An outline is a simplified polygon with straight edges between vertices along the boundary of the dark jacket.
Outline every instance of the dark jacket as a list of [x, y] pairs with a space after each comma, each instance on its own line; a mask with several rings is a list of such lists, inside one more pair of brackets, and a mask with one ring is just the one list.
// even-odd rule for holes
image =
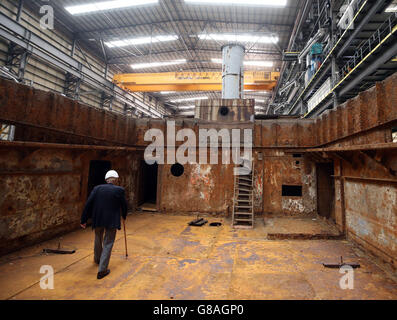
[[127, 215], [127, 202], [125, 198], [125, 192], [124, 188], [111, 184], [97, 185], [92, 191], [86, 203], [81, 219], [81, 224], [85, 224], [89, 218], [92, 218], [92, 228], [103, 227], [110, 229], [121, 229], [121, 221], [120, 216], [121, 214], [125, 220]]

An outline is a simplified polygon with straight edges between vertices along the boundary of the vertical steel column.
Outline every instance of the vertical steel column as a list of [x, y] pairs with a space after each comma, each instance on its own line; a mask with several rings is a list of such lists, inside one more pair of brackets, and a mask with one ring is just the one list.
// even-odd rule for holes
[[76, 41], [78, 40], [74, 39], [73, 40], [71, 52], [71, 57], [73, 58], [75, 54], [76, 45]]
[[108, 74], [109, 66], [107, 62], [105, 65], [104, 77], [107, 78]]
[[[332, 76], [331, 74], [332, 84], [332, 88], [333, 86], [334, 88], [338, 81], [338, 75], [339, 69], [336, 60], [336, 58], [333, 54], [331, 64], [332, 72], [331, 70]], [[333, 95], [333, 108], [336, 108], [339, 104], [338, 96], [338, 92], [334, 90]]]
[[23, 12], [24, 0], [20, 0], [18, 5], [18, 9], [16, 19], [17, 22], [20, 22], [21, 17]]
[[222, 48], [223, 59], [222, 74], [222, 99], [243, 99], [244, 83], [244, 67], [243, 60], [244, 62], [245, 49], [243, 46], [236, 44], [229, 44]]
[[[330, 40], [332, 48], [335, 45], [336, 41], [336, 33], [337, 27], [336, 22], [337, 16], [337, 12], [334, 11], [334, 3], [335, 2], [331, 1], [329, 11], [330, 9], [331, 25]], [[337, 58], [335, 54], [333, 54], [331, 60], [331, 83], [332, 87], [336, 87], [335, 86], [339, 80], [338, 77], [339, 72], [339, 68], [337, 62]], [[338, 98], [338, 94], [335, 90], [333, 93], [333, 108], [336, 108], [339, 104]]]

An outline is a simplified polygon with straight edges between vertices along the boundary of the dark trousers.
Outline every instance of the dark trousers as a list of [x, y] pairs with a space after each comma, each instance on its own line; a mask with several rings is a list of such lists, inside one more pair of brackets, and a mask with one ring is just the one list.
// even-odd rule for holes
[[102, 227], [97, 227], [99, 228], [95, 228], [95, 233], [94, 256], [94, 260], [99, 266], [98, 272], [103, 272], [107, 270], [109, 264], [110, 258], [116, 235], [117, 229], [106, 229]]

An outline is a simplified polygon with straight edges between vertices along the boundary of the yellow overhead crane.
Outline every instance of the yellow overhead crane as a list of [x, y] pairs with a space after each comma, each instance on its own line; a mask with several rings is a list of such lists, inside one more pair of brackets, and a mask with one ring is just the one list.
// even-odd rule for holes
[[[168, 72], [166, 73], [144, 73], [122, 74], [114, 75], [113, 82], [123, 88], [133, 92], [149, 92], [172, 91], [222, 91], [222, 72]], [[279, 72], [251, 71], [244, 72], [244, 89], [255, 91], [271, 91], [277, 84], [280, 74]]]

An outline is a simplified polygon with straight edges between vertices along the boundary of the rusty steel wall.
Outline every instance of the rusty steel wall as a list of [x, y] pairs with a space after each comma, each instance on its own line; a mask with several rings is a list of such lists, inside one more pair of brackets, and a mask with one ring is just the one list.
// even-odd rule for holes
[[[38, 139], [44, 137], [47, 142], [59, 142], [65, 139], [71, 143], [78, 143], [110, 145], [148, 145], [142, 140], [148, 128], [161, 128], [165, 130], [166, 124], [165, 120], [145, 119], [137, 120], [90, 107], [59, 95], [38, 90], [6, 80], [0, 79], [0, 121], [17, 124], [18, 138], [44, 142]], [[357, 97], [348, 101], [334, 110], [326, 112], [315, 120], [305, 119], [283, 119], [255, 121], [254, 137], [256, 147], [277, 146], [283, 147], [290, 146], [310, 147], [336, 144], [340, 145], [390, 142], [391, 137], [387, 134], [389, 129], [397, 120], [397, 74], [395, 74]], [[210, 123], [220, 125], [229, 121], [250, 121], [254, 106], [253, 100], [229, 100], [231, 110], [224, 123], [216, 114], [204, 117], [200, 120], [176, 120], [182, 128], [186, 122], [195, 131], [200, 124]], [[209, 109], [219, 109], [224, 100], [213, 100], [214, 106], [210, 108], [212, 102], [204, 101], [198, 101], [198, 108]], [[235, 124], [235, 128], [240, 128], [239, 124]], [[241, 103], [244, 107], [236, 106]]]
[[373, 88], [361, 93], [356, 97], [347, 101], [334, 110], [328, 110], [319, 117], [315, 119], [314, 128], [316, 135], [316, 139], [313, 145], [320, 146], [340, 146], [340, 147], [360, 144], [360, 145], [392, 142], [391, 137], [390, 128], [397, 125], [397, 72], [385, 80], [376, 84]]
[[[287, 119], [256, 121], [254, 124], [250, 122], [215, 123], [210, 121], [203, 121], [195, 119], [175, 119], [176, 131], [187, 128], [192, 129], [196, 134], [198, 144], [198, 129], [242, 129], [254, 129], [253, 135], [255, 148], [253, 153], [255, 170], [254, 179], [254, 209], [257, 214], [268, 212], [291, 215], [312, 213], [316, 211], [316, 194], [315, 167], [313, 162], [307, 158], [293, 158], [292, 153], [286, 154], [286, 150], [310, 145], [310, 141], [313, 137], [311, 124], [312, 120]], [[183, 176], [177, 178], [170, 175], [170, 165], [160, 165], [159, 175], [160, 193], [158, 197], [158, 210], [165, 213], [178, 213], [195, 212], [229, 214], [232, 206], [233, 188], [234, 181], [232, 170], [234, 165], [208, 165], [186, 164]], [[142, 119], [137, 121], [137, 132], [135, 146], [145, 146], [150, 143], [144, 140], [144, 135], [148, 129], [160, 129], [164, 134], [164, 144], [169, 145], [166, 139], [167, 133], [167, 122], [163, 120]], [[302, 185], [302, 197], [281, 197], [283, 184]], [[273, 185], [268, 181], [270, 176], [271, 181], [276, 181], [277, 185]], [[175, 142], [176, 148], [184, 142]], [[222, 163], [220, 156], [220, 149], [218, 163]], [[260, 152], [262, 160], [257, 159]]]
[[104, 110], [97, 109], [70, 99], [61, 95], [36, 89], [7, 80], [0, 79], [0, 120], [9, 123], [14, 124], [18, 127], [24, 127], [26, 131], [33, 127], [33, 133], [24, 133], [34, 141], [39, 141], [35, 135], [42, 129], [71, 137], [69, 139], [77, 138], [77, 144], [84, 140], [87, 144], [114, 145], [131, 145], [131, 139], [134, 135], [134, 123], [133, 119], [122, 115], [118, 115]]
[[87, 195], [88, 176], [90, 160], [107, 160], [112, 162], [112, 168], [118, 170], [121, 177], [121, 185], [125, 187], [130, 209], [136, 208], [136, 178], [138, 169], [136, 156], [130, 155], [115, 159], [113, 156], [89, 151], [67, 150], [15, 148], [1, 146], [0, 152], [0, 255], [27, 246], [79, 228], [80, 218]]
[[[164, 133], [165, 141], [165, 145], [167, 145], [166, 141], [167, 131], [167, 122], [171, 121], [175, 122], [175, 128], [176, 132], [182, 129], [189, 128], [195, 132], [197, 138], [196, 143], [198, 146], [199, 129], [213, 129], [217, 130], [226, 129], [230, 130], [233, 129], [253, 129], [253, 143], [255, 148], [270, 147], [275, 148], [279, 147], [283, 148], [287, 147], [291, 148], [298, 147], [311, 147], [315, 145], [314, 119], [306, 119], [286, 118], [288, 119], [266, 120], [257, 120], [254, 122], [245, 121], [235, 122], [221, 122], [207, 121], [196, 119], [173, 119], [169, 120], [149, 119], [141, 119], [135, 120], [135, 138], [133, 142], [134, 146], [146, 146], [152, 142], [144, 141], [144, 137], [147, 130], [152, 128], [159, 129]], [[178, 141], [177, 145], [183, 143]]]
[[[254, 155], [254, 210], [256, 214], [270, 213], [284, 215], [304, 215], [316, 212], [316, 180], [314, 163], [305, 157], [295, 158], [290, 154], [279, 151], [262, 151], [262, 160], [258, 160], [258, 151]], [[175, 178], [171, 173], [171, 165], [160, 165], [159, 178], [160, 190], [158, 210], [164, 213], [202, 213], [219, 214], [225, 216], [231, 215], [233, 203], [233, 196], [234, 180], [233, 171], [234, 165], [186, 164], [184, 168], [184, 175]], [[302, 197], [282, 196], [282, 184], [302, 186]]]
[[315, 145], [314, 138], [314, 120], [308, 119], [298, 119], [293, 118], [289, 119], [265, 120], [255, 120], [254, 141], [254, 146], [259, 148], [262, 147], [309, 147]]
[[184, 166], [185, 170], [184, 174], [180, 177], [176, 177], [171, 174], [171, 165], [163, 165], [160, 171], [161, 181], [160, 211], [167, 213], [203, 213], [218, 214], [226, 216], [231, 215], [233, 200], [233, 188], [234, 186], [233, 165], [188, 164]]
[[345, 231], [348, 237], [359, 243], [365, 248], [397, 268], [397, 179], [395, 175], [391, 174], [387, 168], [397, 171], [397, 150], [382, 151], [376, 152], [383, 160], [384, 165], [379, 164], [374, 158], [364, 153], [349, 153], [345, 155], [347, 161], [335, 160], [335, 208], [336, 222], [341, 231]]
[[[207, 121], [227, 122], [250, 121], [254, 119], [255, 111], [255, 99], [212, 99], [210, 100], [200, 100], [196, 102], [195, 113], [195, 118]], [[220, 111], [222, 107], [226, 107], [229, 113], [223, 116]]]
[[380, 256], [387, 262], [393, 264], [396, 269], [397, 267], [397, 223], [396, 219], [397, 215], [397, 185], [385, 185], [373, 184], [365, 182], [360, 183], [347, 180], [344, 186], [345, 191], [346, 221], [348, 236], [361, 244], [367, 249]]
[[[334, 158], [335, 168], [335, 217], [336, 223], [340, 230], [345, 232], [347, 236], [396, 268], [397, 261], [397, 177], [390, 170], [397, 171], [397, 152], [392, 150], [379, 150], [368, 153], [360, 151], [345, 152], [342, 154], [344, 159]], [[397, 126], [397, 73], [382, 82], [378, 83], [372, 88], [362, 93], [357, 97], [348, 101], [336, 109], [335, 135], [332, 140], [324, 138], [327, 125], [323, 125], [324, 122], [332, 122], [332, 116], [328, 113], [317, 119], [315, 123], [319, 137], [317, 144], [329, 147], [346, 147], [358, 145], [373, 145], [392, 142], [391, 129]]]
[[[316, 212], [316, 185], [315, 166], [311, 160], [303, 156], [299, 158], [295, 158], [292, 154], [288, 154], [280, 150], [267, 150], [263, 152], [263, 160], [255, 164], [255, 168], [262, 171], [262, 194], [261, 205], [262, 209], [260, 212], [256, 206], [256, 213], [291, 215], [304, 215]], [[302, 186], [302, 197], [290, 196], [282, 196], [282, 185], [297, 186]]]

